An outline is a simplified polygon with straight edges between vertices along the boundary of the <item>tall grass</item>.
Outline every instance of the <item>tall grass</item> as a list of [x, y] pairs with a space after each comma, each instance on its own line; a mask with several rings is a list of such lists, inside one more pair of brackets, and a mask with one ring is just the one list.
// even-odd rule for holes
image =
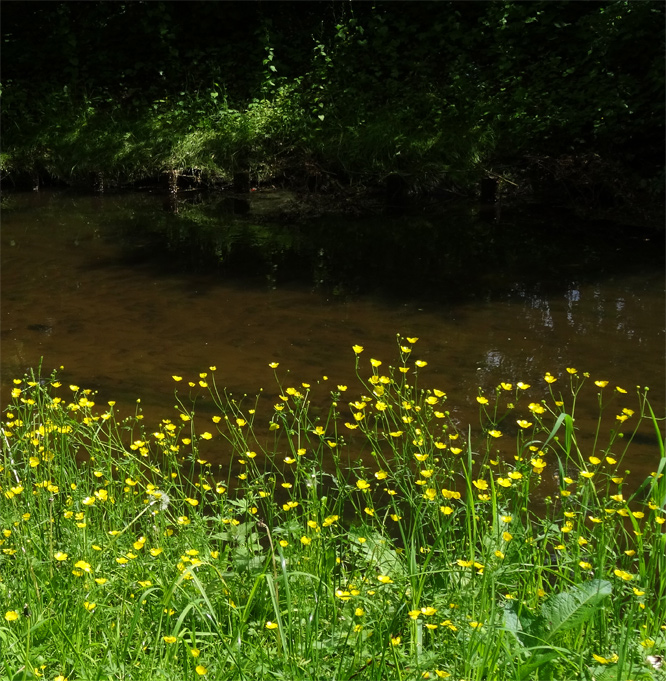
[[[660, 422], [648, 403], [646, 388], [631, 396], [623, 389], [569, 368], [559, 378], [548, 373], [539, 387], [507, 382], [478, 397], [479, 423], [459, 424], [443, 390], [427, 385], [426, 362], [414, 360], [416, 339], [398, 338], [398, 362], [389, 368], [354, 346], [359, 385], [353, 387], [285, 383], [276, 363], [277, 397], [270, 407], [265, 397], [238, 399], [216, 384], [214, 366], [188, 381], [175, 376], [177, 410], [151, 433], [138, 413], [121, 419], [112, 403], [97, 406], [92, 391], [60, 384], [57, 375], [18, 377], [3, 420], [0, 474], [0, 676], [11, 679], [425, 679], [653, 679], [666, 641], [665, 459]], [[641, 485], [626, 486], [633, 434], [653, 422], [658, 470]], [[590, 395], [599, 401], [599, 427], [588, 439], [576, 427], [576, 406]], [[206, 459], [223, 455], [230, 459], [222, 467]], [[207, 403], [193, 399], [196, 392], [207, 394]]]

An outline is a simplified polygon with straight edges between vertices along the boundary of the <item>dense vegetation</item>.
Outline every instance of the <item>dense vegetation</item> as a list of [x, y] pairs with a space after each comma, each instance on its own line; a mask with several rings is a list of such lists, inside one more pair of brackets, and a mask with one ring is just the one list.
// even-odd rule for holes
[[[428, 384], [428, 363], [417, 359], [417, 338], [398, 338], [398, 360], [391, 368], [354, 346], [358, 386], [329, 386], [324, 376], [314, 385], [296, 382], [272, 362], [278, 389], [273, 396], [234, 397], [215, 383], [215, 366], [189, 377], [174, 376], [177, 408], [156, 427], [144, 424], [140, 413], [122, 417], [113, 402], [97, 406], [92, 391], [59, 383], [57, 375], [17, 377], [0, 433], [0, 675], [7, 679], [275, 679], [451, 679], [512, 681], [533, 679], [646, 680], [661, 678], [655, 670], [666, 645], [666, 533], [666, 458], [659, 424], [647, 400], [647, 387], [635, 392], [572, 368], [478, 392], [479, 422], [460, 423], [443, 390]], [[630, 475], [634, 438], [648, 434], [654, 445], [654, 472], [642, 481]], [[576, 414], [597, 404], [599, 420], [589, 433], [576, 428]]]
[[253, 181], [274, 180], [312, 189], [350, 185], [378, 185], [391, 175], [413, 189], [447, 188], [468, 191], [485, 175], [510, 180], [504, 186], [536, 189], [561, 185], [587, 203], [630, 203], [659, 197], [663, 182], [664, 96], [663, 52], [664, 5], [656, 2], [406, 2], [350, 3], [335, 1], [305, 3], [215, 2], [16, 2], [3, 4], [3, 136], [2, 169], [14, 179], [48, 177], [73, 182], [123, 183], [170, 172], [210, 182], [229, 181], [237, 171], [250, 171]]

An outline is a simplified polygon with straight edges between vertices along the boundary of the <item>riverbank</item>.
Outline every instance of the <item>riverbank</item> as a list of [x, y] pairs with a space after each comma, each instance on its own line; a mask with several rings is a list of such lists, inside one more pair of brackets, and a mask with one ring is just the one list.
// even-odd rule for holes
[[579, 218], [603, 220], [625, 225], [664, 231], [664, 206], [658, 178], [649, 181], [615, 159], [585, 152], [554, 155], [533, 153], [508, 157], [495, 154], [491, 148], [473, 150], [465, 163], [447, 161], [451, 140], [434, 134], [427, 143], [407, 127], [403, 130], [405, 138], [397, 147], [386, 135], [396, 123], [379, 119], [374, 129], [344, 133], [322, 126], [312, 132], [304, 120], [285, 121], [286, 111], [276, 112], [272, 101], [263, 102], [261, 111], [211, 111], [197, 124], [194, 112], [165, 110], [161, 115], [151, 111], [146, 118], [128, 118], [122, 109], [91, 114], [68, 105], [51, 121], [44, 121], [16, 142], [8, 134], [0, 159], [3, 187], [29, 191], [63, 186], [95, 193], [152, 189], [167, 195], [187, 197], [193, 191], [244, 195], [254, 191], [278, 188], [292, 192], [297, 199], [291, 211], [296, 218], [345, 213], [355, 215], [456, 202], [475, 202], [488, 214], [503, 207], [541, 206], [543, 210], [569, 210]]
[[168, 192], [181, 188], [232, 189], [239, 194], [271, 185], [344, 205], [376, 193], [390, 209], [431, 197], [460, 197], [488, 205], [535, 201], [547, 207], [573, 207], [582, 215], [663, 227], [664, 184], [663, 7], [653, 3], [529, 4], [504, 1], [497, 3], [390, 3], [317, 11], [318, 3], [277, 5], [258, 3], [191, 3], [185, 13], [180, 5], [105, 5], [56, 2], [43, 5], [8, 5], [3, 14], [5, 37], [2, 91], [3, 145], [0, 166], [4, 185], [32, 188], [56, 182], [100, 192], [158, 180]]
[[[272, 362], [279, 395], [272, 406], [250, 397], [236, 399], [216, 383], [216, 366], [203, 367], [197, 376], [172, 376], [176, 406], [156, 430], [145, 430], [140, 416], [117, 418], [114, 401], [101, 405], [86, 387], [62, 385], [57, 375], [16, 377], [12, 403], [3, 416], [0, 521], [2, 528], [2, 669], [8, 678], [95, 678], [126, 675], [136, 679], [240, 679], [281, 674], [289, 678], [435, 679], [629, 678], [650, 680], [666, 644], [664, 582], [664, 452], [659, 436], [660, 467], [631, 493], [626, 483], [633, 436], [645, 429], [660, 432], [645, 396], [569, 368], [561, 381], [548, 372], [541, 381], [550, 393], [544, 401], [530, 402], [530, 385], [505, 383], [475, 396], [480, 421], [467, 425], [454, 422], [446, 392], [428, 384], [428, 363], [420, 359], [417, 338], [398, 338], [398, 360], [390, 367], [355, 345], [357, 383], [346, 386], [309, 385], [295, 380]], [[582, 448], [573, 421], [583, 393], [598, 394], [601, 411], [593, 449]], [[187, 395], [194, 390], [207, 394], [216, 408], [204, 417]], [[206, 453], [211, 447], [229, 452], [229, 465], [212, 465]], [[322, 390], [329, 395], [327, 410], [313, 409], [314, 395]]]

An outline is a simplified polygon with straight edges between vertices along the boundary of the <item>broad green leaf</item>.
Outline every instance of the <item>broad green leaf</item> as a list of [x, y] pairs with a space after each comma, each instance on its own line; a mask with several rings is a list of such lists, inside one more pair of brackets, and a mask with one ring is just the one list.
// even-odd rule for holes
[[516, 612], [512, 609], [506, 608], [503, 614], [503, 624], [506, 631], [511, 633], [516, 642], [521, 646], [523, 645], [518, 633], [522, 632], [522, 626], [519, 618]]
[[605, 599], [611, 594], [612, 588], [611, 583], [606, 580], [593, 580], [587, 583], [576, 585], [568, 590], [553, 596], [543, 604], [541, 612], [544, 620], [543, 640], [551, 640], [559, 634], [577, 626], [591, 617]]
[[374, 566], [380, 573], [394, 577], [406, 577], [405, 566], [398, 555], [385, 537], [378, 533], [373, 532], [366, 535], [366, 541], [360, 545], [360, 550], [365, 556], [367, 561]]
[[555, 649], [544, 653], [533, 655], [527, 664], [521, 665], [519, 680], [525, 679], [528, 677], [537, 669], [544, 666], [556, 658], [561, 655], [565, 655], [570, 651], [559, 649]]

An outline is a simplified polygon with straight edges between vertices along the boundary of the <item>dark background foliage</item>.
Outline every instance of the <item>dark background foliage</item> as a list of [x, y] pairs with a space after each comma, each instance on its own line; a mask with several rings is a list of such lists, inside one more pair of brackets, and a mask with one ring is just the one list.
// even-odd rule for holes
[[[320, 2], [29, 2], [2, 2], [3, 167], [6, 172], [42, 168], [63, 179], [94, 168], [93, 158], [102, 159], [103, 170], [134, 177], [175, 167], [198, 166], [223, 175], [238, 165], [263, 166], [263, 177], [285, 174], [303, 162], [345, 181], [377, 181], [393, 172], [425, 185], [447, 180], [470, 186], [489, 168], [518, 168], [526, 157], [593, 159], [599, 172], [632, 177], [633, 186], [659, 196], [663, 182], [664, 122], [664, 3], [627, 1], [355, 2], [328, 0]], [[196, 142], [175, 153], [174, 147], [194, 132], [201, 133]]]

